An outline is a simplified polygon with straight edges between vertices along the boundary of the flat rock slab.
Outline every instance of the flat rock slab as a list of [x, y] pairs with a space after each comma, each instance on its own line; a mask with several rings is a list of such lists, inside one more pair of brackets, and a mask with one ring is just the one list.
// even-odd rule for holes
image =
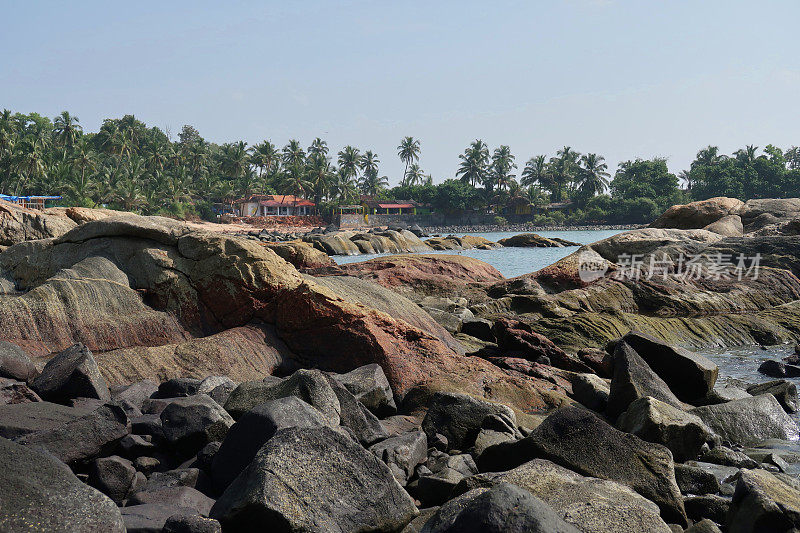
[[699, 417], [716, 433], [726, 441], [744, 446], [753, 445], [767, 439], [797, 440], [800, 432], [796, 423], [784, 410], [772, 394], [764, 394], [759, 396], [737, 400], [721, 404], [695, 408], [691, 412]]

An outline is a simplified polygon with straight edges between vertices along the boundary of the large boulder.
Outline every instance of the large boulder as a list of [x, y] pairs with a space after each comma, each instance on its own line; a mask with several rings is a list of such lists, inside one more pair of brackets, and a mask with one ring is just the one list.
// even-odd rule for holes
[[581, 475], [543, 459], [535, 459], [506, 472], [485, 473], [465, 478], [454, 488], [453, 496], [478, 488], [490, 488], [502, 483], [510, 483], [526, 490], [549, 505], [567, 522], [574, 525], [582, 531], [600, 533], [614, 533], [622, 531], [633, 533], [667, 533], [671, 531], [659, 515], [659, 508], [653, 503], [626, 486], [615, 482]]
[[542, 362], [560, 368], [576, 372], [591, 372], [591, 368], [579, 360], [569, 356], [546, 337], [533, 331], [529, 325], [521, 321], [500, 318], [494, 324], [492, 330], [496, 338], [497, 345], [502, 352], [516, 355], [534, 362]]
[[67, 217], [48, 214], [38, 210], [24, 208], [16, 204], [0, 200], [0, 245], [8, 246], [26, 241], [58, 237], [66, 233], [77, 225]]
[[756, 444], [766, 439], [772, 439], [797, 440], [800, 432], [796, 423], [784, 410], [772, 394], [764, 394], [759, 396], [731, 401], [726, 403], [695, 408], [691, 412], [699, 417], [709, 427], [725, 441], [743, 446]]
[[26, 383], [6, 378], [0, 378], [0, 405], [16, 404], [20, 403], [41, 402], [41, 399]]
[[796, 198], [789, 198], [785, 199], [751, 199], [746, 202], [739, 212], [746, 231], [749, 232], [762, 226], [771, 223], [783, 222], [800, 217], [800, 199]]
[[746, 392], [754, 397], [763, 394], [772, 394], [778, 401], [787, 413], [795, 413], [798, 409], [798, 398], [796, 385], [790, 381], [782, 379], [754, 385], [747, 388]]
[[664, 445], [671, 451], [675, 461], [682, 462], [696, 459], [701, 453], [705, 445], [714, 442], [715, 436], [699, 417], [650, 397], [645, 397], [632, 402], [629, 406], [627, 411], [620, 416], [617, 422], [617, 427], [624, 431], [635, 435], [647, 441]]
[[729, 533], [752, 533], [764, 531], [793, 531], [800, 528], [800, 490], [796, 484], [783, 481], [765, 470], [751, 470], [743, 469], [741, 473], [731, 502], [727, 524]]
[[495, 451], [481, 466], [482, 470], [500, 470], [518, 465], [533, 458], [545, 458], [583, 475], [597, 477], [622, 483], [658, 505], [665, 520], [675, 523], [686, 524], [686, 518], [680, 493], [675, 480], [673, 456], [665, 446], [647, 442], [633, 435], [617, 430], [591, 412], [581, 408], [565, 407], [550, 415], [524, 439], [509, 444], [497, 446]]
[[737, 214], [745, 204], [740, 200], [734, 198], [716, 197], [706, 200], [698, 201], [683, 205], [676, 205], [671, 207], [654, 222], [650, 226], [656, 228], [696, 229], [705, 227], [729, 215]]
[[484, 419], [491, 415], [499, 415], [511, 421], [512, 425], [516, 424], [516, 418], [513, 410], [506, 406], [485, 401], [463, 394], [442, 392], [434, 395], [429, 403], [427, 412], [422, 424], [422, 428], [431, 442], [437, 433], [447, 438], [449, 448], [463, 450], [471, 446], [475, 441]]
[[580, 533], [579, 529], [567, 523], [547, 504], [527, 491], [509, 483], [501, 483], [489, 489], [474, 489], [443, 505], [438, 511], [422, 528], [422, 533]]
[[11, 439], [38, 431], [56, 428], [66, 423], [78, 419], [84, 412], [75, 408], [43, 401], [30, 403], [12, 403], [0, 406], [0, 437]]
[[499, 244], [505, 247], [556, 247], [579, 246], [581, 244], [558, 238], [546, 238], [534, 233], [522, 233], [498, 241]]
[[33, 380], [32, 387], [41, 397], [49, 401], [64, 403], [71, 399], [80, 397], [106, 400], [110, 399], [110, 393], [105, 380], [101, 374], [92, 354], [85, 345], [79, 343], [63, 351], [51, 359], [45, 366], [40, 375]]
[[619, 341], [614, 350], [614, 373], [611, 383], [607, 409], [609, 417], [614, 421], [621, 414], [626, 411], [631, 403], [640, 398], [650, 396], [679, 409], [684, 408], [684, 404], [675, 396], [669, 387], [648, 365], [637, 352], [626, 341]]
[[351, 435], [354, 439], [366, 447], [389, 436], [379, 419], [360, 402], [355, 397], [351, 392], [329, 374], [324, 374], [337, 398], [340, 408], [339, 413], [340, 423]]
[[26, 382], [32, 380], [38, 375], [38, 371], [33, 363], [25, 352], [17, 346], [11, 343], [0, 341], [0, 378], [9, 378]]
[[124, 533], [125, 529], [120, 512], [113, 501], [95, 489], [83, 483], [60, 460], [0, 437], [0, 526], [0, 530], [12, 532], [23, 531], [44, 531], [58, 533]]
[[164, 436], [167, 442], [188, 455], [195, 453], [208, 443], [214, 441], [222, 441], [232, 425], [234, 421], [228, 413], [208, 396], [203, 393], [193, 396], [177, 398], [170, 402], [160, 414]]
[[741, 217], [738, 215], [726, 215], [720, 219], [706, 226], [702, 229], [728, 237], [743, 237], [744, 229]]
[[412, 476], [417, 466], [425, 462], [427, 458], [428, 441], [424, 431], [413, 431], [386, 439], [371, 446], [369, 450], [387, 465], [396, 479], [404, 486]]
[[641, 257], [651, 253], [667, 245], [678, 246], [704, 245], [717, 242], [723, 239], [723, 235], [700, 229], [684, 230], [676, 229], [644, 228], [624, 232], [591, 244], [589, 247], [605, 259], [613, 263], [619, 263], [622, 256], [630, 257], [636, 255]]
[[677, 398], [685, 402], [692, 403], [702, 399], [712, 390], [716, 382], [718, 371], [718, 366], [705, 357], [682, 348], [672, 346], [650, 335], [639, 332], [630, 332], [622, 338], [668, 386]]
[[346, 387], [355, 397], [359, 401], [377, 416], [382, 417], [394, 415], [397, 409], [391, 388], [382, 368], [376, 364], [369, 364], [343, 374], [331, 374], [332, 377]]
[[227, 487], [252, 460], [261, 447], [280, 430], [291, 427], [307, 427], [328, 426], [332, 423], [312, 406], [296, 397], [289, 396], [260, 404], [241, 416], [229, 430], [213, 459], [211, 470], [212, 479], [221, 490]]
[[280, 431], [264, 445], [250, 464], [225, 491], [212, 508], [210, 516], [220, 521], [225, 529], [248, 530], [262, 528], [289, 531], [398, 531], [418, 513], [413, 501], [394, 478], [386, 465], [351, 439], [328, 427], [290, 428]]
[[92, 464], [89, 472], [88, 483], [110, 497], [113, 501], [119, 505], [128, 496], [134, 482], [136, 475], [136, 470], [130, 460], [117, 456], [111, 456], [96, 459]]
[[265, 246], [269, 248], [282, 258], [299, 270], [304, 269], [312, 269], [333, 267], [337, 264], [324, 252], [317, 249], [307, 243], [300, 241], [292, 241], [294, 242], [276, 243], [265, 243]]

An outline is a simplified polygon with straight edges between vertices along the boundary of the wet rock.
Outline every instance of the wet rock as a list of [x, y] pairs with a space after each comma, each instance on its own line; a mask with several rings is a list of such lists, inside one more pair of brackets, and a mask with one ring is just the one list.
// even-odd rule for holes
[[175, 486], [171, 487], [162, 487], [137, 492], [131, 496], [128, 505], [154, 504], [165, 504], [176, 507], [181, 507], [193, 510], [200, 515], [207, 516], [214, 503], [213, 499], [194, 488], [185, 486]]
[[769, 382], [755, 385], [748, 387], [746, 392], [754, 396], [765, 394], [772, 394], [778, 401], [787, 413], [795, 413], [798, 409], [798, 402], [797, 389], [795, 384], [786, 380], [777, 380]]
[[318, 410], [293, 395], [260, 404], [241, 416], [237, 422], [231, 427], [212, 461], [211, 474], [215, 484], [220, 490], [224, 490], [252, 460], [261, 447], [280, 430], [292, 427], [308, 427], [327, 426], [331, 423]]
[[0, 378], [0, 405], [5, 405], [36, 402], [42, 402], [41, 398], [23, 382], [5, 378]]
[[624, 531], [634, 533], [669, 533], [670, 529], [659, 515], [659, 508], [654, 504], [627, 487], [615, 482], [581, 475], [543, 459], [536, 459], [506, 472], [483, 473], [466, 478], [457, 485], [453, 492], [455, 496], [477, 488], [489, 488], [501, 483], [510, 483], [526, 490], [549, 505], [567, 522], [584, 531], [607, 533]]
[[684, 402], [693, 403], [704, 398], [713, 388], [716, 382], [718, 371], [718, 366], [705, 357], [679, 347], [674, 347], [649, 335], [638, 332], [630, 332], [622, 338], [667, 385], [677, 398]]
[[221, 525], [218, 521], [198, 515], [184, 514], [170, 516], [165, 523], [161, 533], [222, 533]]
[[246, 530], [271, 525], [290, 531], [311, 530], [360, 531], [399, 530], [418, 514], [414, 503], [379, 459], [348, 438], [328, 427], [312, 428], [289, 428], [279, 432], [264, 445], [250, 464], [225, 491], [212, 508], [210, 516], [220, 521], [224, 528]]
[[187, 455], [194, 454], [211, 441], [222, 441], [234, 421], [228, 413], [208, 396], [204, 394], [177, 398], [166, 406], [160, 415], [165, 439], [171, 445]]
[[46, 364], [41, 373], [32, 383], [32, 388], [44, 399], [59, 403], [65, 403], [74, 398], [97, 398], [103, 400], [110, 400], [110, 393], [105, 380], [101, 374], [92, 354], [83, 344], [75, 344], [54, 357]]
[[574, 399], [586, 407], [595, 411], [600, 412], [605, 411], [607, 405], [610, 392], [610, 384], [595, 374], [577, 374], [572, 381]]
[[742, 445], [750, 445], [766, 439], [774, 438], [788, 440], [797, 439], [799, 431], [796, 423], [789, 417], [772, 394], [761, 395], [716, 405], [695, 408], [691, 412], [701, 418], [705, 423], [709, 427], [725, 441]]
[[360, 402], [377, 416], [382, 418], [395, 414], [397, 409], [391, 388], [382, 368], [377, 364], [371, 364], [357, 368], [350, 372], [343, 374], [329, 374], [336, 380], [347, 388]]
[[421, 431], [416, 431], [389, 438], [373, 445], [368, 450], [384, 462], [401, 485], [405, 485], [413, 474], [417, 465], [422, 464], [427, 458], [427, 439], [425, 433]]
[[195, 513], [190, 509], [161, 503], [149, 503], [122, 507], [121, 511], [127, 533], [161, 533], [167, 520], [174, 515]]
[[686, 466], [699, 468], [712, 475], [716, 478], [720, 488], [719, 493], [725, 496], [730, 496], [733, 494], [738, 477], [739, 469], [734, 467], [719, 465], [701, 461], [688, 461]]
[[732, 533], [766, 531], [787, 531], [800, 527], [800, 492], [796, 486], [790, 485], [782, 481], [772, 474], [763, 470], [752, 470], [742, 469], [731, 503], [727, 521], [728, 531]]
[[707, 427], [699, 417], [676, 408], [670, 405], [650, 397], [645, 397], [632, 402], [626, 412], [621, 415], [617, 422], [617, 427], [626, 432], [631, 433], [647, 441], [662, 444], [671, 451], [675, 461], [681, 462], [697, 458], [708, 443], [713, 443], [716, 438], [711, 429]]
[[427, 413], [422, 423], [422, 428], [431, 442], [437, 433], [446, 437], [449, 448], [463, 450], [472, 446], [484, 420], [488, 416], [493, 414], [502, 415], [516, 424], [516, 417], [512, 409], [504, 405], [492, 403], [463, 394], [451, 393], [435, 393], [430, 401]]
[[95, 410], [50, 429], [43, 429], [17, 438], [16, 442], [28, 446], [42, 446], [50, 453], [64, 462], [71, 465], [97, 457], [114, 448], [121, 439], [129, 433], [128, 418], [124, 411], [119, 405], [107, 404]]
[[136, 470], [130, 461], [118, 456], [111, 456], [93, 460], [89, 473], [88, 483], [106, 495], [119, 505], [123, 500], [127, 498], [134, 480]]
[[766, 360], [759, 366], [758, 371], [763, 374], [772, 377], [780, 378], [789, 377], [789, 378], [800, 377], [800, 367], [799, 367], [774, 360]]
[[62, 462], [51, 456], [0, 438], [0, 507], [3, 511], [0, 515], [0, 530], [12, 532], [21, 531], [30, 531], [35, 524], [35, 530], [51, 532], [124, 533], [125, 529], [119, 509], [110, 499], [95, 489], [81, 482]]
[[527, 491], [509, 483], [500, 483], [489, 489], [474, 489], [443, 505], [421, 530], [425, 533], [471, 533], [579, 533], [579, 529], [567, 523], [547, 504]]
[[675, 464], [675, 474], [676, 482], [682, 494], [702, 495], [707, 494], [714, 494], [720, 491], [720, 487], [719, 482], [714, 474], [702, 468], [685, 464]]
[[702, 455], [700, 459], [701, 461], [714, 464], [738, 468], [758, 468], [758, 463], [745, 454], [723, 446], [716, 446]]
[[626, 341], [619, 341], [614, 350], [614, 373], [611, 383], [608, 404], [608, 415], [613, 420], [626, 411], [631, 403], [640, 398], [647, 396], [652, 397], [679, 409], [683, 408], [684, 404], [674, 395], [667, 384], [655, 373], [632, 347]]
[[25, 382], [31, 381], [38, 375], [38, 371], [33, 363], [25, 352], [16, 345], [5, 341], [0, 341], [0, 378], [8, 378]]

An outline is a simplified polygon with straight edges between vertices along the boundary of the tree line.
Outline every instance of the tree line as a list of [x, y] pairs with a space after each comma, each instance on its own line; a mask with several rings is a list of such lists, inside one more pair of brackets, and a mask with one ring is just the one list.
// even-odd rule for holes
[[552, 156], [540, 155], [529, 158], [520, 169], [508, 145], [501, 145], [493, 150], [481, 139], [473, 141], [460, 156], [455, 177], [438, 184], [420, 168], [420, 141], [412, 137], [403, 137], [396, 151], [405, 168], [400, 185], [389, 189], [389, 179], [380, 172], [380, 159], [374, 151], [347, 146], [333, 155], [325, 141], [317, 137], [307, 148], [294, 139], [281, 148], [267, 140], [250, 146], [242, 141], [220, 144], [205, 141], [194, 127], [185, 125], [174, 140], [158, 127], [149, 127], [132, 115], [104, 120], [98, 132], [84, 132], [77, 117], [65, 111], [52, 120], [36, 113], [24, 114], [4, 110], [0, 115], [0, 190], [7, 194], [56, 194], [64, 196], [67, 204], [85, 206], [106, 205], [126, 210], [182, 216], [197, 214], [211, 219], [211, 205], [254, 194], [289, 194], [312, 198], [321, 209], [357, 202], [361, 194], [387, 200], [413, 200], [443, 210], [476, 210], [499, 213], [515, 205], [543, 206], [552, 203], [570, 202], [566, 215], [559, 211], [539, 215], [541, 223], [637, 222], [649, 220], [674, 203], [717, 196], [748, 198], [800, 196], [800, 150], [794, 146], [784, 152], [769, 144], [760, 155], [756, 146], [748, 146], [726, 157], [713, 145], [699, 151], [691, 167], [677, 176], [669, 171], [664, 158], [638, 159], [620, 163], [612, 178], [603, 156], [593, 153], [582, 154], [567, 145]]

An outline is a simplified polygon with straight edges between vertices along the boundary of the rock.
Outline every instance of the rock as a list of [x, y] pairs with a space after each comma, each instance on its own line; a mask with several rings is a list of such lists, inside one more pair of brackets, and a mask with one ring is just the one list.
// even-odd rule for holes
[[794, 198], [789, 198], [785, 199], [751, 199], [746, 202], [739, 212], [746, 231], [749, 232], [759, 227], [759, 220], [763, 220], [763, 217], [769, 217], [771, 222], [789, 221], [800, 216], [800, 199]]
[[157, 393], [152, 396], [154, 398], [174, 398], [191, 396], [199, 393], [201, 380], [194, 378], [179, 377], [166, 380], [159, 385]]
[[489, 488], [501, 483], [510, 483], [528, 491], [548, 504], [567, 522], [584, 531], [607, 533], [624, 531], [634, 533], [667, 533], [671, 531], [660, 517], [658, 507], [629, 488], [618, 483], [591, 477], [586, 477], [542, 459], [535, 459], [507, 472], [485, 473], [466, 478], [455, 487], [454, 496], [478, 488]]
[[190, 509], [203, 516], [207, 516], [215, 501], [196, 489], [185, 486], [174, 486], [172, 487], [162, 487], [137, 492], [131, 496], [128, 505], [153, 504], [166, 504], [175, 507], [180, 507]]
[[643, 257], [667, 246], [684, 247], [691, 247], [715, 243], [724, 239], [720, 234], [700, 229], [687, 230], [652, 228], [644, 228], [624, 232], [591, 244], [589, 248], [596, 252], [603, 258], [614, 263], [619, 263], [622, 254], [635, 255]]
[[490, 415], [485, 418], [481, 424], [481, 428], [475, 440], [475, 443], [471, 450], [472, 455], [479, 457], [488, 449], [498, 444], [515, 441], [523, 436], [515, 426], [513, 421], [501, 415]]
[[76, 226], [75, 222], [64, 216], [51, 215], [38, 210], [28, 209], [13, 203], [2, 201], [0, 205], [0, 245], [7, 246], [26, 241], [51, 238], [61, 236]]
[[37, 530], [51, 532], [124, 533], [125, 529], [119, 509], [110, 499], [95, 489], [81, 482], [62, 462], [51, 456], [0, 438], [0, 507], [3, 511], [0, 515], [0, 530], [12, 532]]
[[421, 530], [425, 533], [524, 533], [579, 533], [579, 529], [565, 522], [551, 507], [527, 491], [509, 483], [500, 483], [489, 489], [474, 489], [443, 505]]
[[25, 382], [31, 381], [38, 375], [38, 371], [33, 363], [25, 352], [17, 346], [8, 342], [0, 341], [0, 378], [9, 378]]
[[718, 371], [718, 366], [708, 359], [700, 355], [678, 347], [671, 346], [649, 335], [638, 332], [630, 332], [622, 338], [667, 385], [677, 398], [688, 403], [693, 403], [705, 397], [713, 388], [716, 382]]
[[472, 446], [484, 420], [489, 415], [496, 414], [511, 420], [512, 424], [516, 425], [516, 417], [513, 411], [507, 406], [480, 400], [464, 394], [448, 393], [435, 393], [429, 404], [427, 413], [422, 423], [422, 428], [431, 442], [437, 433], [446, 437], [450, 449], [463, 450]]
[[149, 455], [155, 453], [156, 447], [152, 441], [152, 437], [148, 435], [129, 434], [123, 437], [119, 443], [119, 451], [125, 458], [134, 459], [137, 457]]
[[697, 467], [715, 476], [719, 484], [721, 494], [725, 496], [732, 496], [735, 488], [735, 484], [738, 479], [739, 469], [734, 467], [725, 466], [699, 461], [691, 461], [686, 463], [686, 466]]
[[218, 521], [198, 515], [184, 514], [174, 515], [167, 519], [161, 533], [222, 533], [222, 528]]
[[713, 405], [723, 403], [734, 400], [743, 399], [752, 396], [744, 390], [740, 388], [732, 386], [726, 386], [724, 387], [716, 387], [711, 391], [709, 393], [703, 402], [700, 403], [703, 405]]
[[143, 456], [139, 456], [134, 461], [134, 465], [137, 471], [144, 473], [145, 475], [149, 475], [155, 471], [160, 465], [160, 461], [153, 457]]
[[617, 430], [589, 411], [574, 407], [564, 407], [550, 415], [526, 437], [508, 445], [500, 445], [480, 466], [482, 471], [494, 471], [507, 469], [537, 457], [547, 459], [581, 474], [619, 482], [631, 488], [658, 505], [665, 520], [669, 522], [685, 524], [686, 520], [679, 489], [675, 480], [672, 454], [662, 445], [646, 442], [635, 436]]
[[89, 473], [88, 483], [110, 497], [113, 501], [119, 505], [128, 495], [135, 477], [136, 471], [132, 463], [128, 460], [118, 456], [111, 456], [96, 459], [92, 464]]
[[340, 383], [329, 374], [324, 374], [338, 400], [340, 408], [339, 415], [341, 426], [347, 430], [353, 437], [357, 441], [366, 447], [389, 436], [376, 416], [361, 403]]
[[204, 394], [178, 398], [171, 402], [160, 414], [164, 436], [168, 443], [188, 455], [194, 454], [209, 442], [214, 441], [222, 441], [234, 421], [228, 413], [208, 396]]
[[82, 344], [76, 344], [54, 357], [46, 364], [41, 373], [32, 383], [32, 387], [42, 398], [59, 403], [64, 403], [71, 399], [80, 397], [106, 400], [110, 399], [110, 393], [107, 385], [90, 351]]
[[740, 212], [745, 204], [740, 200], [733, 198], [718, 197], [695, 202], [684, 205], [676, 205], [671, 207], [655, 221], [650, 225], [654, 228], [666, 228], [689, 229], [703, 228], [727, 216]]
[[719, 527], [712, 521], [708, 519], [704, 519], [694, 524], [685, 530], [686, 533], [722, 533]]
[[632, 402], [626, 412], [621, 415], [616, 424], [619, 429], [637, 436], [647, 441], [662, 444], [671, 451], [675, 461], [682, 462], [695, 459], [702, 453], [704, 447], [709, 443], [714, 443], [716, 437], [698, 416], [683, 411], [651, 397], [645, 397]]
[[465, 321], [462, 325], [461, 329], [461, 333], [463, 333], [487, 342], [495, 342], [496, 339], [492, 330], [493, 323], [491, 321], [484, 319], [476, 318], [474, 319]]
[[759, 464], [745, 454], [723, 446], [716, 446], [702, 455], [700, 459], [703, 462], [738, 468], [758, 468]]
[[[449, 499], [454, 488], [464, 478], [478, 473], [478, 469], [470, 455], [462, 454], [452, 456], [439, 452], [433, 452], [428, 459], [428, 465], [430, 473], [420, 473], [414, 492], [415, 496], [427, 506], [434, 505], [440, 505]], [[411, 484], [408, 489], [411, 490]]]
[[720, 487], [719, 482], [713, 473], [696, 466], [675, 463], [675, 474], [676, 482], [682, 494], [702, 495], [707, 494], [714, 494], [720, 491]]
[[80, 417], [83, 413], [77, 409], [48, 402], [32, 402], [0, 405], [0, 437], [12, 439], [29, 433], [58, 427], [67, 422], [75, 420]]
[[427, 458], [427, 439], [425, 433], [421, 431], [413, 431], [381, 441], [369, 447], [369, 451], [384, 462], [389, 468], [395, 478], [401, 485], [405, 485], [413, 474], [417, 465], [424, 463]]
[[18, 404], [22, 403], [41, 402], [41, 398], [23, 382], [5, 378], [0, 378], [0, 405]]
[[733, 401], [722, 404], [694, 408], [690, 412], [701, 418], [705, 424], [709, 427], [725, 441], [742, 445], [750, 445], [755, 444], [762, 440], [773, 438], [788, 440], [797, 439], [799, 432], [797, 424], [789, 417], [772, 394], [762, 395]]
[[647, 396], [652, 397], [679, 409], [684, 407], [683, 403], [673, 394], [669, 387], [647, 364], [627, 342], [621, 341], [616, 346], [614, 353], [614, 372], [610, 387], [608, 403], [608, 415], [613, 421], [628, 408], [631, 403], [640, 398]]
[[127, 533], [161, 533], [166, 522], [173, 515], [194, 513], [191, 509], [160, 503], [150, 503], [148, 504], [133, 505], [121, 508], [122, 515]]
[[613, 353], [610, 353], [605, 350], [590, 348], [582, 348], [577, 354], [579, 359], [590, 367], [596, 374], [602, 378], [611, 378], [613, 374]]
[[382, 417], [390, 416], [396, 413], [397, 409], [390, 385], [380, 365], [376, 364], [371, 364], [357, 368], [350, 372], [343, 374], [331, 374], [331, 377], [346, 387], [355, 397], [359, 401], [377, 416]]
[[546, 358], [553, 366], [576, 372], [592, 372], [588, 366], [576, 359], [569, 356], [543, 335], [533, 332], [530, 326], [524, 322], [501, 318], [494, 323], [493, 332], [497, 340], [498, 347], [504, 352], [511, 352], [531, 361], [538, 361], [542, 358]]
[[308, 370], [302, 369], [297, 371], [288, 378], [279, 382], [245, 382], [239, 385], [230, 395], [225, 405], [225, 409], [236, 419], [257, 405], [267, 401], [290, 396], [295, 396], [316, 408], [325, 416], [332, 427], [340, 424], [340, 406], [339, 401], [326, 376], [318, 370]]
[[399, 530], [418, 514], [413, 502], [392, 476], [385, 464], [350, 439], [327, 427], [311, 428], [290, 428], [280, 431], [264, 445], [250, 464], [225, 491], [212, 508], [210, 516], [220, 521], [224, 528], [243, 530], [273, 526], [289, 531], [366, 531]]
[[580, 246], [580, 244], [556, 238], [548, 238], [532, 233], [523, 233], [507, 238], [501, 239], [497, 242], [504, 247], [553, 247]]
[[226, 376], [211, 376], [202, 380], [198, 388], [198, 393], [208, 394], [212, 399], [220, 405], [224, 405], [231, 393], [239, 384]]
[[153, 473], [148, 480], [145, 490], [150, 492], [163, 488], [182, 486], [194, 488], [204, 493], [212, 491], [211, 483], [207, 476], [202, 471], [197, 468], [177, 468], [177, 469]]
[[706, 226], [702, 229], [728, 237], [742, 237], [744, 233], [744, 229], [741, 217], [737, 215], [726, 215], [720, 219]]
[[800, 527], [800, 493], [796, 486], [790, 485], [782, 481], [775, 476], [763, 470], [753, 470], [743, 469], [741, 473], [730, 507], [727, 521], [728, 531], [732, 533], [766, 531], [789, 531]]
[[604, 411], [607, 405], [610, 392], [610, 384], [595, 374], [577, 374], [572, 381], [573, 391], [573, 397], [584, 406], [595, 411], [600, 412]]
[[[706, 521], [712, 521], [720, 524], [724, 524], [730, 507], [730, 499], [723, 497], [709, 494], [701, 496], [691, 496], [684, 499], [684, 506], [690, 519], [701, 522]], [[699, 531], [708, 531], [700, 529]], [[719, 529], [714, 530], [719, 532]]]
[[222, 443], [218, 441], [212, 441], [207, 444], [197, 453], [196, 460], [196, 466], [206, 472], [210, 472], [215, 457], [221, 447]]
[[800, 377], [800, 367], [783, 363], [779, 361], [771, 360], [766, 360], [759, 366], [758, 371], [763, 374], [772, 377], [780, 378], [787, 377]]
[[129, 431], [127, 415], [119, 405], [111, 404], [106, 404], [95, 410], [57, 426], [26, 434], [17, 438], [16, 442], [28, 446], [42, 446], [50, 453], [64, 462], [71, 465], [92, 459], [112, 449]]
[[266, 243], [266, 246], [276, 253], [276, 254], [299, 270], [304, 269], [313, 269], [331, 267], [335, 267], [336, 263], [323, 251], [319, 250], [308, 244], [300, 241], [295, 242], [275, 243]]
[[746, 392], [754, 396], [765, 394], [770, 394], [775, 397], [787, 413], [795, 413], [798, 409], [798, 402], [797, 389], [795, 384], [786, 380], [777, 380], [769, 382], [755, 385], [747, 388]]
[[244, 414], [231, 427], [212, 461], [211, 474], [215, 484], [220, 490], [224, 490], [252, 460], [261, 447], [280, 430], [291, 427], [306, 427], [329, 426], [331, 422], [317, 410], [305, 402], [294, 396], [289, 396], [260, 404]]
[[136, 410], [141, 411], [145, 401], [153, 396], [158, 391], [158, 384], [151, 380], [141, 380], [125, 387], [111, 392], [111, 396], [113, 400], [120, 403], [126, 411], [130, 414], [132, 410]]

